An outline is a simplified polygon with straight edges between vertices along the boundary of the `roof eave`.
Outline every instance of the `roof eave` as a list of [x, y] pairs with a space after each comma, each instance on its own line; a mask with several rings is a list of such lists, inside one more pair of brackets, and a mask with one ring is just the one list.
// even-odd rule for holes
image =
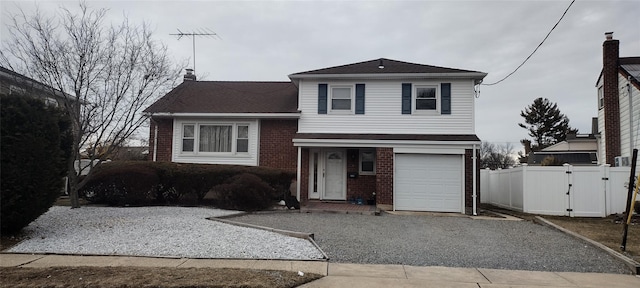
[[177, 113], [167, 112], [145, 112], [144, 114], [148, 117], [157, 117], [174, 118], [178, 117], [187, 118], [248, 118], [271, 119], [296, 119], [300, 118], [300, 112], [284, 113], [191, 113], [181, 112]]
[[360, 79], [364, 78], [383, 79], [392, 79], [423, 78], [468, 78], [481, 80], [488, 75], [487, 73], [477, 72], [454, 72], [452, 73], [370, 73], [348, 74], [293, 74], [289, 75], [290, 80], [299, 79]]

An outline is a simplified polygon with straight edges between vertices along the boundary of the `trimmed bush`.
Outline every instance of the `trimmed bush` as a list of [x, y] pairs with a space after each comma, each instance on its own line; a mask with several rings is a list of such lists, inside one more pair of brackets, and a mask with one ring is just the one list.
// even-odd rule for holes
[[152, 167], [144, 165], [136, 165], [130, 162], [119, 163], [109, 162], [104, 162], [95, 167], [90, 179], [82, 188], [82, 192], [87, 200], [94, 202], [107, 204], [111, 206], [142, 206], [152, 204], [158, 204], [157, 190], [160, 183], [157, 171]]
[[[206, 203], [202, 199], [212, 188], [224, 184], [230, 184], [229, 180], [238, 175], [246, 173], [256, 177], [269, 188], [264, 190], [269, 201], [264, 202], [269, 204], [275, 200], [280, 200], [288, 190], [291, 179], [295, 177], [294, 173], [287, 172], [277, 169], [261, 167], [253, 167], [226, 165], [189, 164], [160, 162], [115, 161], [102, 164], [94, 168], [81, 192], [92, 202], [111, 205], [201, 205]], [[243, 202], [242, 197], [226, 199]], [[237, 204], [225, 203], [228, 208]], [[237, 207], [244, 207], [241, 202]]]
[[64, 186], [63, 178], [67, 168], [67, 160], [64, 156], [69, 155], [71, 147], [62, 144], [68, 142], [68, 128], [70, 123], [61, 110], [46, 104], [42, 101], [29, 96], [3, 95], [0, 99], [0, 121], [1, 129], [0, 134], [2, 151], [0, 155], [1, 169], [0, 181], [1, 221], [1, 232], [10, 234], [17, 232], [47, 211], [61, 194]]
[[272, 202], [270, 195], [273, 188], [263, 181], [258, 176], [248, 173], [244, 173], [234, 176], [229, 179], [228, 183], [217, 185], [213, 189], [216, 201], [217, 207], [224, 209], [252, 211], [263, 210], [271, 206]]

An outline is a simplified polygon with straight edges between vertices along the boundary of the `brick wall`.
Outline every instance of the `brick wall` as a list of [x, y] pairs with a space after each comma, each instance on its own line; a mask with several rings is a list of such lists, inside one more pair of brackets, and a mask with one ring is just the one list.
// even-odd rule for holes
[[292, 172], [296, 172], [297, 168], [297, 148], [293, 146], [292, 140], [297, 132], [297, 120], [261, 120], [260, 125], [260, 166], [264, 166], [286, 170]]
[[172, 150], [173, 128], [173, 119], [167, 118], [152, 118], [150, 124], [149, 151], [148, 160], [153, 161], [155, 137], [155, 130], [158, 126], [158, 133], [157, 137], [158, 139], [156, 161], [165, 162], [170, 162], [172, 158]]
[[303, 205], [307, 203], [309, 199], [308, 195], [309, 187], [309, 149], [304, 147], [301, 151], [301, 168], [300, 191], [300, 203]]
[[[465, 149], [465, 169], [464, 173], [465, 177], [465, 208], [467, 214], [472, 214], [473, 200], [473, 158], [472, 160], [473, 150], [471, 149]], [[478, 202], [479, 204], [480, 194], [480, 166], [478, 162], [476, 164], [476, 190]], [[479, 149], [476, 152], [476, 162], [479, 161]]]
[[620, 130], [620, 122], [618, 86], [618, 68], [619, 46], [619, 40], [607, 39], [603, 44], [603, 87], [604, 103], [605, 147], [605, 152], [606, 158], [605, 160], [607, 164], [614, 164], [614, 157], [621, 155]]
[[377, 148], [376, 151], [377, 156], [376, 161], [376, 188], [377, 204], [381, 204], [392, 205], [393, 203], [393, 148]]
[[[347, 191], [346, 195], [348, 199], [361, 197], [365, 201], [372, 198], [372, 193], [376, 191], [376, 175], [358, 175], [358, 178], [347, 178]], [[359, 149], [347, 149], [347, 172], [350, 173], [352, 172], [359, 173]]]

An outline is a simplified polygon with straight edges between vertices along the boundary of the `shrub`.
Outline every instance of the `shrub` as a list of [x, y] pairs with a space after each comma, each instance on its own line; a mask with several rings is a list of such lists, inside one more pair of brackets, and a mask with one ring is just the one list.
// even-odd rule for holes
[[30, 96], [2, 95], [0, 107], [1, 142], [2, 152], [0, 156], [1, 168], [0, 182], [1, 220], [1, 232], [11, 234], [20, 230], [49, 209], [60, 195], [64, 186], [63, 178], [67, 167], [67, 160], [64, 156], [69, 155], [71, 147], [63, 144], [68, 140], [68, 132], [69, 122], [62, 111], [39, 100]]
[[156, 169], [147, 165], [137, 165], [131, 162], [104, 162], [94, 168], [90, 177], [86, 184], [82, 187], [81, 192], [87, 199], [93, 202], [107, 204], [113, 206], [137, 206], [153, 204], [158, 204], [157, 192], [160, 182]]
[[224, 209], [228, 209], [250, 211], [263, 210], [269, 207], [272, 203], [270, 195], [273, 189], [266, 183], [257, 176], [249, 173], [243, 173], [230, 178], [227, 183], [218, 185], [213, 188], [216, 201], [217, 207]]

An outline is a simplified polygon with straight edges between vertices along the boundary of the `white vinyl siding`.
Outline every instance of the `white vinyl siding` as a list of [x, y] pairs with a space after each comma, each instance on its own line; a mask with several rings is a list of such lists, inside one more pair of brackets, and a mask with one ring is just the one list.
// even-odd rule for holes
[[[375, 80], [363, 81], [359, 80], [325, 81], [301, 80], [299, 86], [299, 107], [302, 112], [299, 121], [299, 133], [325, 133], [384, 134], [475, 134], [474, 119], [474, 109], [473, 80], [447, 79], [417, 79], [405, 80]], [[402, 83], [451, 83], [451, 115], [436, 115], [432, 114], [420, 115], [402, 114], [401, 100], [402, 90]], [[356, 83], [362, 83], [366, 85], [365, 102], [365, 113], [361, 115], [318, 114], [318, 83], [326, 83], [330, 85], [352, 85]]]
[[[172, 148], [172, 161], [182, 163], [215, 164], [225, 164], [238, 165], [257, 166], [259, 149], [258, 147], [259, 129], [258, 121], [254, 119], [174, 119], [174, 126]], [[230, 145], [222, 150], [228, 152], [208, 152], [199, 150], [216, 150], [212, 147], [205, 147], [199, 144], [199, 139], [203, 137], [201, 133], [197, 133], [201, 129], [209, 129], [206, 127], [232, 127], [231, 140]], [[182, 130], [185, 126], [189, 127], [190, 125], [194, 125], [196, 133], [194, 147], [194, 151], [183, 151], [184, 134]], [[247, 127], [248, 130], [245, 134], [242, 127]], [[246, 153], [241, 150], [248, 150]]]

